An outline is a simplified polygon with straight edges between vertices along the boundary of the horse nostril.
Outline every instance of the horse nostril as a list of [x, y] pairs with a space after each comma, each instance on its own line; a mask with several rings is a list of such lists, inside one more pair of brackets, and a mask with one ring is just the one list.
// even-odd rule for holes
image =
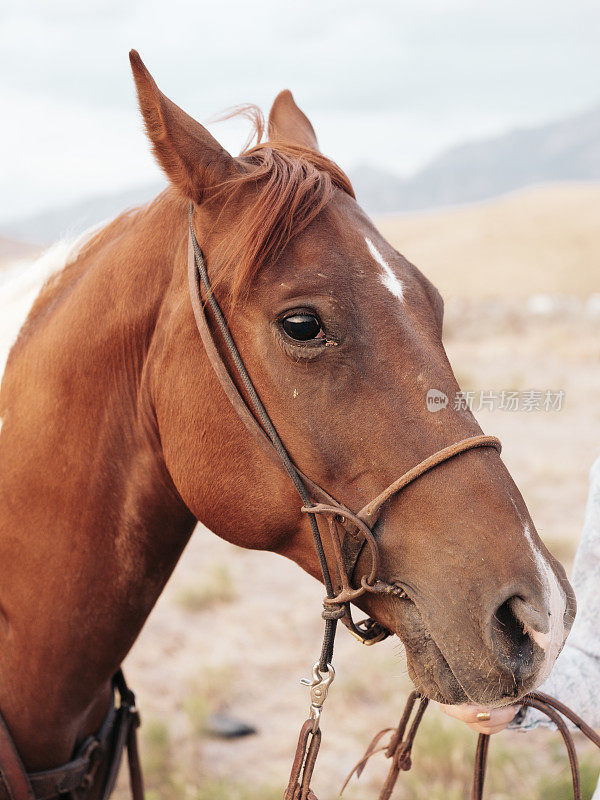
[[513, 596], [508, 602], [515, 617], [522, 623], [524, 632], [530, 636], [542, 649], [546, 650], [549, 642], [549, 615], [548, 611], [541, 611], [519, 596]]
[[[542, 628], [543, 615], [519, 597], [513, 596], [502, 603], [492, 617], [491, 626], [491, 635], [493, 647], [497, 657], [511, 670], [516, 677], [525, 677], [532, 671], [534, 664], [534, 645], [531, 632], [539, 633]], [[546, 619], [546, 629], [548, 624]]]

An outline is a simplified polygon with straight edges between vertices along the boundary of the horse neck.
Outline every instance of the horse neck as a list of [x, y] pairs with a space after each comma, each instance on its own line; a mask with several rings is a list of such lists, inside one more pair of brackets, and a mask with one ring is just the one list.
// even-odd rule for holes
[[106, 709], [109, 679], [130, 648], [175, 565], [196, 522], [177, 493], [164, 463], [149, 393], [144, 379], [148, 357], [175, 265], [186, 256], [185, 204], [168, 192], [143, 211], [122, 216], [89, 242], [71, 264], [42, 291], [12, 352], [3, 378], [0, 408], [3, 423], [0, 448], [0, 706], [28, 768], [39, 769], [68, 759], [77, 741], [97, 727]]

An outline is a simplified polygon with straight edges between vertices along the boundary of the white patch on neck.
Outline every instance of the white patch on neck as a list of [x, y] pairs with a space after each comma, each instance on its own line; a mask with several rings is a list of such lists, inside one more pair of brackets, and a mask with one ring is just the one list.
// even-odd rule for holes
[[555, 573], [548, 561], [535, 545], [529, 526], [525, 524], [524, 531], [533, 553], [535, 562], [541, 574], [545, 590], [547, 606], [549, 613], [549, 628], [548, 633], [528, 629], [528, 633], [532, 638], [545, 652], [545, 657], [540, 671], [539, 682], [543, 682], [550, 673], [563, 644], [565, 636], [564, 621], [564, 615], [566, 608], [566, 597]]
[[384, 286], [399, 300], [403, 301], [403, 286], [401, 282], [396, 276], [380, 252], [369, 237], [365, 237], [365, 241], [371, 255], [383, 269], [383, 274], [381, 280]]
[[70, 252], [72, 243], [67, 244], [61, 241], [52, 246], [34, 262], [17, 261], [0, 274], [0, 377], [3, 373], [9, 353], [42, 287], [48, 279], [64, 267]]
[[19, 260], [0, 271], [0, 383], [4, 372], [9, 353], [36, 299], [45, 283], [64, 268], [66, 264], [73, 260], [86, 242], [107, 223], [103, 222], [94, 226], [77, 237], [56, 242], [35, 261]]

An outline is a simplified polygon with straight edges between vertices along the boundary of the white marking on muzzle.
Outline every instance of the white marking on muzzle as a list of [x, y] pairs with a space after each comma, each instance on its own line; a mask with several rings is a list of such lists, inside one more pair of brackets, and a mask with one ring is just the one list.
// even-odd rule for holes
[[563, 644], [565, 636], [564, 621], [564, 615], [566, 608], [566, 596], [551, 565], [534, 543], [529, 525], [525, 525], [524, 532], [533, 552], [535, 562], [541, 575], [549, 616], [549, 629], [547, 633], [528, 628], [526, 631], [531, 637], [545, 652], [545, 658], [540, 670], [539, 683], [543, 682], [548, 676]]
[[403, 287], [402, 283], [396, 276], [380, 252], [369, 237], [365, 237], [365, 241], [370, 252], [375, 261], [382, 267], [383, 271], [381, 278], [383, 284], [398, 300], [403, 300]]

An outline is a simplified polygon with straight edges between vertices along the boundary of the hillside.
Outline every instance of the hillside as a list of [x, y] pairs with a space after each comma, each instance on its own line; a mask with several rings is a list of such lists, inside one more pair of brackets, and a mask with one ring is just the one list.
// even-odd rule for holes
[[12, 239], [0, 236], [0, 268], [17, 260], [24, 259], [28, 259], [36, 255], [39, 250], [37, 246], [29, 244], [25, 242]]
[[64, 237], [74, 237], [100, 222], [111, 220], [123, 211], [145, 203], [161, 192], [165, 185], [156, 183], [144, 185], [113, 194], [92, 196], [75, 203], [48, 209], [28, 217], [1, 224], [1, 232], [20, 240], [37, 244], [48, 245]]
[[414, 214], [380, 217], [377, 221], [381, 231], [399, 251], [420, 268], [446, 296], [457, 296], [475, 299], [496, 296], [522, 298], [541, 293], [585, 296], [600, 291], [600, 183], [592, 184], [557, 184], [530, 188], [487, 202], [459, 208]]
[[[515, 192], [486, 202], [450, 209], [376, 217], [377, 226], [396, 248], [423, 271], [446, 296], [477, 300], [497, 296], [516, 299], [529, 297], [535, 294], [557, 294], [587, 296], [600, 291], [600, 182], [596, 183], [542, 185]], [[0, 237], [0, 269], [12, 261], [35, 256], [36, 250], [33, 246]]]
[[[528, 186], [548, 182], [569, 182], [600, 181], [600, 107], [538, 128], [517, 130], [485, 140], [468, 142], [444, 152], [412, 177], [405, 179], [369, 164], [360, 166], [349, 172], [359, 203], [371, 214], [395, 213], [477, 202]], [[113, 194], [92, 196], [70, 205], [54, 207], [26, 218], [4, 221], [0, 225], [0, 234], [38, 244], [49, 244], [66, 235], [76, 235], [92, 225], [115, 216], [124, 210], [150, 200], [162, 190], [163, 184], [153, 183]], [[401, 147], [401, 131], [398, 138]]]
[[358, 199], [370, 213], [382, 213], [421, 209], [479, 201], [530, 185], [542, 182], [600, 180], [600, 106], [586, 112], [539, 127], [527, 129], [519, 129], [488, 139], [464, 143], [443, 153], [410, 178], [404, 179], [365, 164], [352, 172], [352, 178]]

